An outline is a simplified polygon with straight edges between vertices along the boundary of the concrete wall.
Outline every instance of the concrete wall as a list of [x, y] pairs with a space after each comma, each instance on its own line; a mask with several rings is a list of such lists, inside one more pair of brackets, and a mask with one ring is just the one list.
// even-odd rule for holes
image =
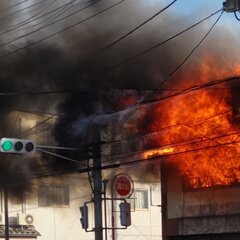
[[180, 235], [189, 235], [228, 233], [236, 233], [240, 232], [240, 189], [239, 187], [230, 187], [207, 189], [204, 190], [184, 192], [182, 186], [182, 180], [178, 173], [172, 168], [168, 166], [167, 183], [167, 205], [168, 217], [167, 222], [168, 227], [167, 231], [169, 236]]

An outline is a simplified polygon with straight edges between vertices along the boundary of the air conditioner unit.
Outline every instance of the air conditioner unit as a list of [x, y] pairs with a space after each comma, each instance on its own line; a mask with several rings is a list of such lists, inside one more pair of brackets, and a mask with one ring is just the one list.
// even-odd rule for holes
[[4, 216], [5, 218], [4, 213], [0, 213], [0, 225], [5, 223], [5, 219]]
[[34, 223], [34, 218], [32, 214], [21, 213], [17, 213], [17, 218], [18, 222], [17, 220], [18, 225], [33, 225]]

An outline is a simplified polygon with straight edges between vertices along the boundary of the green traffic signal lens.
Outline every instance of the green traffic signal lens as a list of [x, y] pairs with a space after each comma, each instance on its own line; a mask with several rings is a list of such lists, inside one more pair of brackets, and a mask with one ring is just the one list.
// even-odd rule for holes
[[9, 140], [7, 140], [3, 142], [2, 145], [2, 149], [5, 151], [10, 151], [13, 147], [13, 143]]

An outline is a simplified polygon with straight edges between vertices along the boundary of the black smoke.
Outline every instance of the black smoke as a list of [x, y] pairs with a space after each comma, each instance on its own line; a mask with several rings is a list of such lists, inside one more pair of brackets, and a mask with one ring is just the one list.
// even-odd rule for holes
[[[118, 103], [121, 97], [125, 95], [125, 89], [137, 89], [137, 98], [141, 99], [144, 95], [146, 90], [157, 88], [161, 82], [178, 64], [183, 58], [188, 50], [193, 47], [200, 36], [199, 32], [207, 30], [205, 25], [192, 32], [140, 57], [125, 62], [125, 60], [164, 40], [187, 26], [191, 25], [189, 18], [176, 13], [176, 9], [169, 9], [167, 13], [130, 35], [118, 44], [98, 54], [100, 50], [132, 29], [154, 14], [157, 8], [161, 9], [163, 7], [156, 3], [148, 6], [146, 1], [125, 2], [112, 10], [90, 20], [69, 31], [59, 34], [48, 40], [33, 44], [37, 40], [57, 31], [75, 21], [95, 13], [101, 9], [107, 4], [112, 5], [111, 0], [106, 3], [100, 2], [76, 16], [42, 30], [35, 34], [0, 49], [0, 92], [15, 92], [21, 94], [14, 96], [0, 96], [0, 121], [1, 125], [0, 132], [1, 136], [18, 136], [21, 132], [16, 124], [17, 118], [11, 120], [11, 127], [9, 127], [9, 116], [13, 110], [20, 110], [53, 114], [57, 114], [57, 119], [51, 134], [58, 146], [74, 147], [81, 148], [80, 152], [56, 152], [78, 160], [89, 158], [87, 148], [93, 142], [92, 128], [95, 126], [104, 127], [110, 122], [114, 122], [121, 127], [126, 118], [134, 113], [113, 115], [109, 114], [121, 110]], [[20, 161], [15, 161], [16, 156], [10, 161], [11, 156], [4, 156], [3, 168], [0, 168], [0, 186], [6, 180], [12, 187], [11, 192], [17, 196], [23, 189], [27, 190], [30, 185], [26, 182], [15, 186], [16, 182], [27, 174], [38, 175], [46, 169], [43, 165], [43, 160], [47, 161], [47, 172], [51, 173], [63, 169], [77, 170], [77, 166], [67, 161], [56, 159], [43, 154], [42, 158], [24, 159], [19, 157]], [[8, 29], [11, 24], [16, 24], [17, 19], [14, 15], [6, 22], [0, 22], [4, 29]], [[32, 93], [42, 91], [60, 91], [64, 93], [43, 95], [32, 95]], [[10, 36], [16, 38], [22, 33], [18, 31]], [[5, 1], [1, 7], [5, 9], [9, 3]], [[7, 41], [5, 34], [1, 39], [2, 43]], [[73, 7], [82, 7], [77, 1]], [[51, 144], [46, 136], [45, 145]], [[47, 20], [44, 16], [39, 22]], [[195, 56], [195, 61], [200, 60]], [[33, 29], [29, 24], [29, 30]], [[209, 48], [213, 50], [216, 46]]]

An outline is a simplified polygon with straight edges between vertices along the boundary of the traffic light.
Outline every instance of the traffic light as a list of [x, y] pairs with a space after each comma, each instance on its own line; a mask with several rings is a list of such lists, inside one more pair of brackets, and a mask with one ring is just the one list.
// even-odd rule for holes
[[85, 203], [85, 205], [80, 207], [79, 209], [80, 209], [81, 216], [80, 221], [83, 229], [87, 229], [88, 227], [88, 207]]
[[36, 148], [36, 146], [35, 142], [30, 140], [24, 139], [5, 138], [4, 138], [1, 138], [0, 141], [0, 151], [6, 153], [22, 153], [22, 154], [26, 153], [30, 153], [35, 152]]
[[120, 221], [122, 226], [126, 226], [126, 227], [131, 225], [131, 207], [130, 203], [126, 202], [123, 202], [119, 204], [120, 210]]

